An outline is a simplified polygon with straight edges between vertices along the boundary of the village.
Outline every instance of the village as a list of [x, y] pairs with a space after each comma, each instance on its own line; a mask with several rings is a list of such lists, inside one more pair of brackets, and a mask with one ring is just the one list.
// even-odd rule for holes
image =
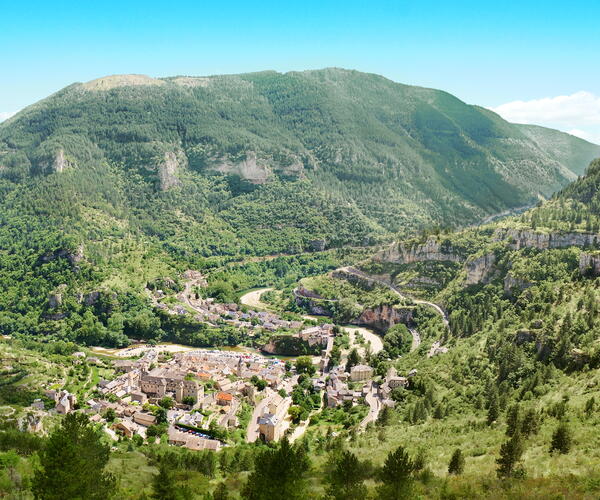
[[[293, 335], [313, 346], [317, 343], [321, 350], [320, 356], [304, 356], [313, 367], [300, 373], [296, 360], [265, 356], [255, 352], [200, 349], [189, 349], [174, 353], [160, 345], [140, 345], [124, 350], [131, 357], [120, 359], [118, 355], [108, 360], [78, 352], [73, 355], [77, 363], [111, 363], [116, 376], [111, 380], [100, 380], [94, 390], [94, 396], [85, 401], [78, 401], [75, 395], [63, 390], [47, 390], [45, 396], [56, 404], [50, 413], [65, 414], [80, 410], [89, 415], [92, 422], [102, 426], [112, 439], [126, 438], [153, 440], [166, 433], [168, 444], [195, 450], [220, 450], [234, 434], [249, 443], [258, 440], [266, 442], [277, 441], [287, 434], [293, 439], [300, 437], [308, 424], [294, 425], [289, 409], [294, 406], [293, 391], [300, 382], [318, 396], [322, 408], [351, 407], [358, 404], [368, 407], [368, 412], [360, 427], [376, 420], [382, 407], [395, 405], [389, 394], [395, 387], [408, 385], [408, 377], [399, 377], [392, 368], [379, 385], [373, 382], [373, 368], [359, 363], [346, 371], [344, 365], [330, 367], [329, 361], [335, 338], [333, 324], [306, 327]], [[44, 403], [38, 399], [32, 406], [39, 411], [44, 411]]]

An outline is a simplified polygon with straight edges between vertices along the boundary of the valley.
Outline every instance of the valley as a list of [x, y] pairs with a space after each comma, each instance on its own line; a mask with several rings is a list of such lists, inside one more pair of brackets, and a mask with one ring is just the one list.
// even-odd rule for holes
[[177, 500], [200, 498], [264, 498], [265, 486], [248, 493], [261, 476], [276, 484], [291, 469], [298, 478], [298, 498], [331, 498], [332, 470], [352, 464], [360, 495], [347, 498], [383, 498], [390, 479], [382, 471], [393, 464], [407, 498], [596, 498], [600, 494], [598, 426], [600, 422], [600, 167], [600, 147], [552, 129], [509, 123], [487, 109], [467, 104], [442, 91], [399, 84], [375, 75], [331, 68], [316, 71], [163, 78], [123, 75], [70, 85], [0, 124], [0, 493], [11, 498], [32, 498], [31, 482], [43, 451], [58, 438], [66, 451], [75, 443], [60, 437], [79, 424], [105, 452], [118, 498], [147, 499], [164, 480]]

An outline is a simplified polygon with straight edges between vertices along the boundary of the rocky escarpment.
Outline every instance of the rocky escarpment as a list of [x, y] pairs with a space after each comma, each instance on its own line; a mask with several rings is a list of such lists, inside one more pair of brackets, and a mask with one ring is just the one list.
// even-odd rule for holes
[[158, 166], [158, 173], [160, 190], [165, 191], [180, 185], [180, 181], [177, 175], [180, 168], [185, 168], [187, 165], [187, 159], [185, 154], [180, 150], [175, 152], [171, 151], [166, 152], [163, 159]]
[[382, 305], [372, 309], [366, 309], [351, 323], [361, 326], [366, 326], [378, 332], [383, 333], [396, 324], [401, 323], [412, 326], [415, 308], [409, 307], [396, 307], [388, 305]]
[[560, 232], [550, 233], [537, 232], [533, 230], [524, 230], [500, 228], [496, 230], [493, 236], [494, 241], [508, 241], [508, 246], [513, 250], [524, 248], [551, 249], [556, 248], [564, 248], [573, 246], [580, 247], [600, 247], [600, 234], [571, 232], [569, 233]]
[[261, 351], [274, 355], [289, 356], [312, 355], [316, 355], [320, 354], [321, 348], [320, 344], [315, 344], [311, 346], [308, 342], [300, 338], [289, 335], [273, 335], [266, 344], [261, 347]]
[[439, 241], [436, 237], [431, 236], [423, 244], [413, 245], [408, 247], [401, 243], [395, 243], [385, 250], [375, 255], [374, 260], [382, 262], [387, 262], [399, 264], [407, 264], [416, 262], [431, 261], [440, 261], [461, 262], [465, 260], [449, 245]]
[[521, 291], [534, 285], [532, 283], [522, 279], [516, 277], [509, 271], [504, 279], [504, 292], [508, 295], [512, 295], [514, 291]]
[[495, 265], [496, 263], [496, 257], [494, 253], [488, 253], [472, 260], [468, 261], [465, 266], [467, 274], [464, 285], [487, 284], [497, 269]]
[[[392, 326], [399, 323], [409, 325], [413, 325], [414, 307], [401, 307], [386, 304], [373, 308], [366, 308], [355, 318], [350, 321], [351, 324], [368, 327], [378, 332], [383, 333]], [[337, 301], [322, 298], [313, 292], [302, 287], [295, 290], [296, 303], [313, 315], [328, 316], [332, 316], [334, 312], [334, 308]]]
[[581, 274], [585, 276], [600, 276], [600, 254], [596, 253], [582, 252], [580, 256], [579, 265], [579, 269]]

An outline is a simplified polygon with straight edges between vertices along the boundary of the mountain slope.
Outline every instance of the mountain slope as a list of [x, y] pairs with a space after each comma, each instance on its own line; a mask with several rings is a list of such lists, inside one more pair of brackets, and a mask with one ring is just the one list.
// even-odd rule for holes
[[[216, 270], [227, 261], [283, 253], [297, 253], [322, 247], [357, 246], [385, 241], [393, 231], [408, 234], [427, 225], [460, 226], [508, 208], [527, 204], [565, 185], [583, 170], [583, 162], [600, 152], [600, 148], [558, 132], [511, 125], [487, 110], [466, 104], [444, 92], [398, 84], [376, 75], [337, 69], [282, 74], [271, 72], [198, 78], [182, 77], [155, 79], [138, 75], [121, 75], [70, 86], [33, 105], [0, 125], [0, 239], [0, 329], [6, 333], [23, 332], [77, 335], [82, 327], [80, 294], [100, 290], [139, 297], [146, 283], [162, 276], [176, 276], [187, 268]], [[72, 315], [60, 319], [49, 308], [48, 299], [59, 287], [70, 300]], [[135, 314], [150, 307], [141, 298], [136, 304], [118, 296]], [[234, 290], [242, 283], [265, 284], [254, 280], [231, 278]], [[558, 138], [570, 147], [549, 149]], [[277, 277], [285, 277], [285, 266], [278, 262]]]
[[[5, 154], [1, 162], [20, 172], [47, 173], [77, 165], [84, 168], [92, 162], [107, 160], [141, 174], [144, 179], [165, 189], [176, 187], [190, 173], [228, 172], [260, 184], [277, 173], [287, 178], [308, 177], [315, 188], [353, 205], [375, 223], [391, 231], [439, 220], [442, 215], [450, 225], [526, 204], [540, 195], [547, 196], [577, 177], [593, 157], [600, 155], [600, 148], [557, 131], [511, 125], [490, 111], [467, 105], [445, 92], [397, 84], [376, 75], [336, 69], [280, 74], [273, 72], [201, 78], [180, 77], [160, 79], [131, 75], [108, 77], [83, 84], [75, 84], [28, 108], [0, 127], [0, 143]], [[549, 148], [558, 139], [570, 147]]]

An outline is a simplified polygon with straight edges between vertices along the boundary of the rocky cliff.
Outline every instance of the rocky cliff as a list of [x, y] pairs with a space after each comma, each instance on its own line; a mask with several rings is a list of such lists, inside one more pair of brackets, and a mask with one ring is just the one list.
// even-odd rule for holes
[[465, 266], [467, 274], [465, 282], [465, 285], [472, 285], [484, 283], [488, 283], [496, 269], [495, 262], [496, 264], [496, 257], [494, 253], [489, 253], [467, 262]]
[[441, 242], [435, 236], [430, 236], [425, 243], [408, 247], [401, 243], [395, 243], [385, 250], [377, 254], [374, 259], [381, 262], [387, 262], [399, 264], [407, 264], [415, 262], [430, 261], [439, 261], [462, 262], [464, 260], [452, 247]]
[[600, 276], [600, 254], [586, 252], [582, 252], [580, 256], [579, 266], [580, 274], [588, 276]]
[[407, 307], [401, 308], [387, 305], [383, 305], [373, 309], [366, 309], [351, 323], [361, 326], [365, 326], [371, 328], [376, 331], [382, 333], [386, 331], [395, 324], [402, 323], [408, 325], [413, 324], [413, 317], [415, 309], [411, 307]]
[[581, 247], [598, 247], [600, 243], [600, 235], [593, 233], [574, 232], [570, 233], [564, 233], [560, 232], [550, 233], [537, 232], [533, 230], [524, 230], [500, 228], [495, 231], [493, 238], [494, 241], [508, 241], [509, 248], [516, 250], [523, 248], [552, 249], [553, 248], [564, 248], [572, 246]]

